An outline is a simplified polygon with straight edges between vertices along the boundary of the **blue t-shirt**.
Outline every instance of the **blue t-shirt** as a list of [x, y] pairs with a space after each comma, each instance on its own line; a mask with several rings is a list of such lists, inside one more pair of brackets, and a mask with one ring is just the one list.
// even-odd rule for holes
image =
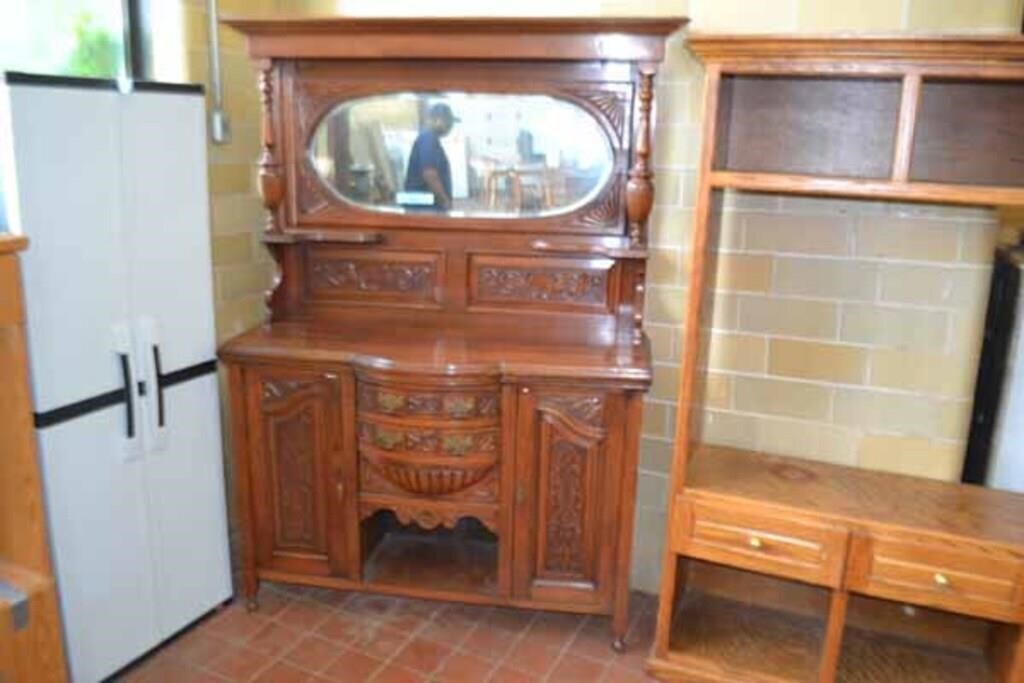
[[[423, 177], [423, 172], [427, 169], [435, 169], [438, 174], [445, 192], [450, 200], [452, 196], [452, 181], [449, 161], [437, 133], [427, 128], [420, 133], [413, 144], [409, 159], [405, 184], [405, 191], [432, 191], [426, 183]], [[434, 205], [438, 205], [436, 196]]]

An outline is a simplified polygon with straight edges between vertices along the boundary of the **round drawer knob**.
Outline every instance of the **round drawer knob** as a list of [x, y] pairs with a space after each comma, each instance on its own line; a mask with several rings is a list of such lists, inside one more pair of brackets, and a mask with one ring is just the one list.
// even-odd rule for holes
[[751, 536], [748, 540], [748, 544], [751, 548], [756, 549], [760, 549], [763, 547], [763, 543], [761, 539], [755, 536]]
[[942, 587], [947, 587], [951, 584], [947, 576], [941, 573], [936, 573], [934, 576], [934, 581], [937, 586]]

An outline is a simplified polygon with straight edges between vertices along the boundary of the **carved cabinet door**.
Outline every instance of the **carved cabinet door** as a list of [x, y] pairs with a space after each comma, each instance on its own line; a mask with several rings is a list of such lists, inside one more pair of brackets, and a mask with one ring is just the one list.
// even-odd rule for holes
[[619, 486], [624, 404], [622, 394], [541, 387], [520, 388], [517, 410], [514, 572], [514, 587], [519, 597], [544, 602], [583, 604], [608, 607], [612, 598], [612, 576], [618, 533]]
[[251, 463], [252, 515], [256, 560], [258, 568], [309, 574], [355, 577], [358, 570], [358, 531], [355, 527], [355, 463], [352, 433], [354, 416], [350, 416], [354, 384], [351, 372], [343, 368], [322, 371], [279, 367], [252, 368], [247, 383]]

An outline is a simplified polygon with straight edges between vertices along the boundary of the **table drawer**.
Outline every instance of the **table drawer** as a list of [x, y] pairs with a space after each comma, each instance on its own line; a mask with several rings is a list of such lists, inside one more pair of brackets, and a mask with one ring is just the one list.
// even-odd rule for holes
[[673, 542], [675, 551], [696, 558], [740, 568], [825, 586], [837, 587], [841, 584], [849, 532], [844, 528], [788, 514], [740, 508], [730, 502], [697, 500], [682, 495], [674, 505]]
[[851, 561], [847, 584], [850, 590], [874, 596], [1002, 621], [1021, 621], [1024, 614], [1024, 557], [1007, 549], [956, 539], [948, 539], [919, 534], [886, 533], [856, 535], [851, 545]]

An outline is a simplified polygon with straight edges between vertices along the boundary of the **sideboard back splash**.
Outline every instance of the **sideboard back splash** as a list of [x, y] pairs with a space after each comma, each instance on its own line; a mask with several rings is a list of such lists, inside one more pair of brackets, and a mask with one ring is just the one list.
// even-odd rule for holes
[[639, 258], [612, 258], [600, 253], [588, 254], [584, 246], [576, 253], [542, 253], [530, 248], [528, 239], [519, 239], [520, 249], [510, 248], [503, 236], [487, 235], [472, 239], [465, 235], [431, 234], [429, 243], [421, 236], [390, 233], [374, 246], [313, 242], [272, 246], [293, 254], [281, 288], [295, 288], [294, 309], [284, 300], [272, 301], [276, 319], [298, 316], [329, 318], [353, 307], [372, 307], [456, 313], [519, 313], [606, 316], [630, 314], [642, 297], [635, 287], [644, 280], [644, 260]]

